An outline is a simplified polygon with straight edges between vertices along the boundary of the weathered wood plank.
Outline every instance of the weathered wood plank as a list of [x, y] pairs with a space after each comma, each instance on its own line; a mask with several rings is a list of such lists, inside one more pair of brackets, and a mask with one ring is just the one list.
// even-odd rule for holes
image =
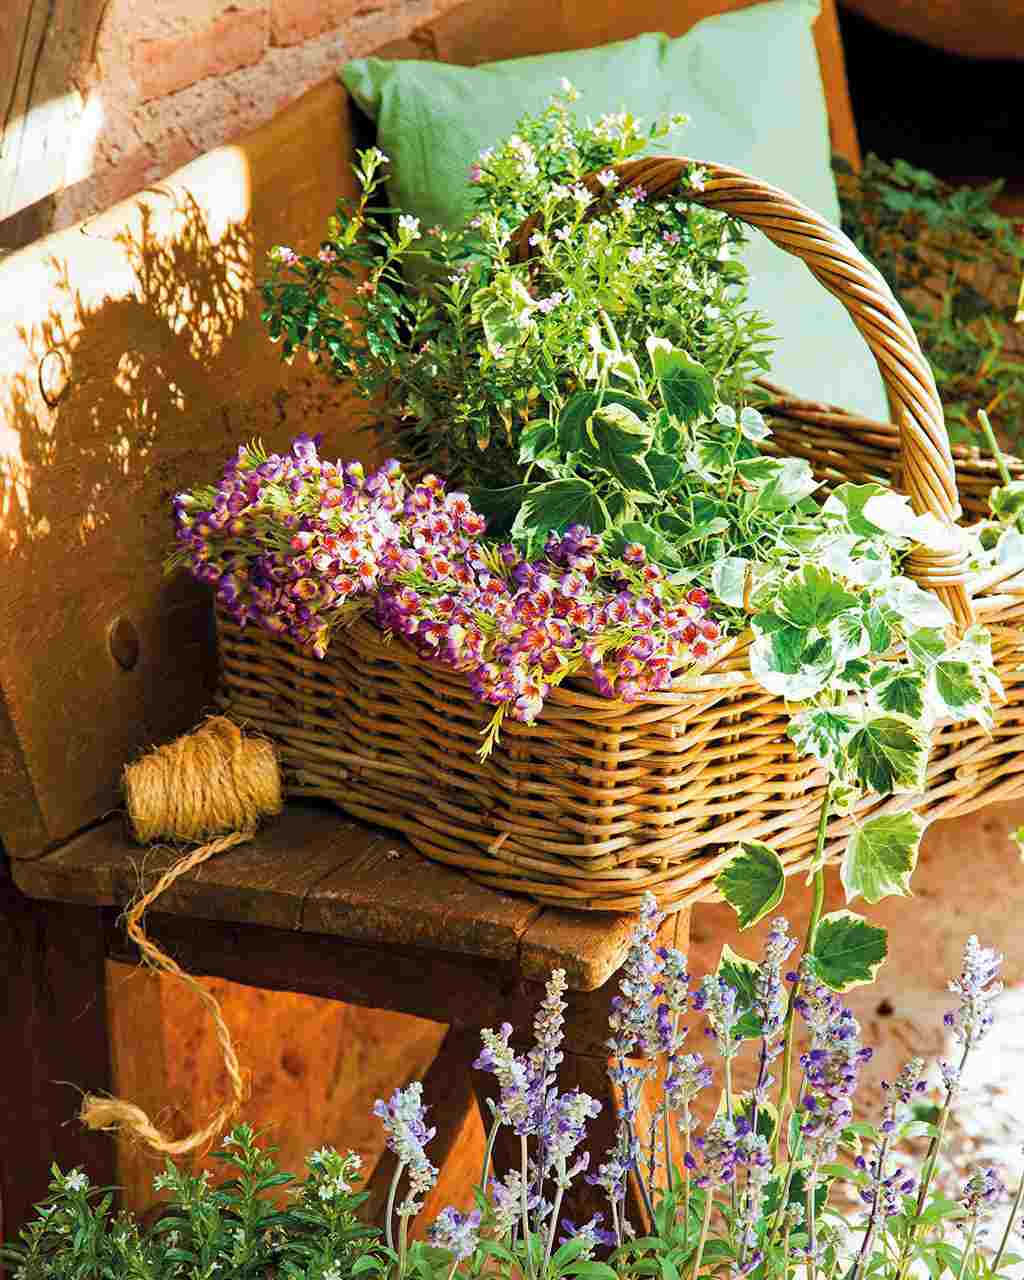
[[[158, 902], [161, 913], [343, 936], [354, 940], [430, 948], [515, 961], [521, 936], [541, 910], [530, 900], [485, 889], [458, 872], [429, 862], [397, 838], [349, 820], [331, 806], [296, 802], [262, 828], [253, 840], [221, 854], [172, 886]], [[141, 848], [128, 837], [121, 819], [115, 818], [77, 837], [53, 852], [13, 864], [18, 886], [30, 897], [98, 905], [123, 905], [136, 893], [142, 876], [148, 885], [176, 856], [169, 848]]]
[[69, 134], [74, 136], [85, 103], [79, 88], [83, 71], [94, 59], [97, 29], [106, 5], [104, 0], [6, 0], [0, 8], [0, 245], [17, 246], [5, 233], [4, 220], [62, 187], [68, 179], [69, 167], [89, 161], [68, 144]]
[[6, 1058], [0, 1076], [0, 1218], [4, 1240], [13, 1241], [32, 1215], [32, 1205], [46, 1197], [51, 1163], [56, 1160], [66, 1171], [80, 1164], [101, 1185], [115, 1181], [114, 1146], [108, 1135], [86, 1133], [75, 1120], [79, 1098], [67, 1080], [94, 1091], [111, 1088], [103, 978], [104, 951], [101, 915], [99, 909], [30, 902], [8, 880], [0, 853], [0, 965], [5, 991], [0, 1006], [0, 1037]]

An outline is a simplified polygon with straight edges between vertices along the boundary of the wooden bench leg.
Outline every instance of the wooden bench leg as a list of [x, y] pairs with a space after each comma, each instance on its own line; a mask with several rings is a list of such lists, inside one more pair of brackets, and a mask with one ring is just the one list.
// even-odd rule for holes
[[33, 1205], [46, 1197], [52, 1161], [65, 1170], [81, 1165], [96, 1185], [111, 1185], [115, 1179], [115, 1144], [107, 1134], [88, 1134], [77, 1121], [79, 1097], [66, 1081], [99, 1091], [111, 1089], [104, 978], [104, 950], [100, 909], [28, 901], [11, 883], [4, 865], [0, 862], [0, 974], [4, 974], [0, 1004], [0, 1039], [5, 1063], [0, 1075], [0, 1228], [4, 1241], [15, 1241], [22, 1226], [32, 1217]]

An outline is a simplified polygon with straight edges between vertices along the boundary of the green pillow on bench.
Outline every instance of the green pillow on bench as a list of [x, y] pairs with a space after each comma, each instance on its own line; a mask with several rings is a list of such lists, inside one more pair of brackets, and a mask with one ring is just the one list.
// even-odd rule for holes
[[[360, 108], [376, 121], [377, 143], [392, 160], [389, 196], [395, 205], [420, 217], [425, 225], [457, 226], [471, 213], [473, 196], [468, 170], [480, 151], [511, 134], [521, 114], [542, 110], [564, 76], [580, 91], [579, 114], [592, 117], [625, 109], [647, 119], [682, 110], [691, 122], [668, 140], [650, 148], [733, 165], [787, 191], [836, 224], [840, 216], [830, 160], [827, 114], [812, 29], [818, 6], [808, 0], [771, 0], [703, 20], [677, 40], [654, 33], [592, 49], [524, 58], [468, 68], [430, 61], [366, 58], [347, 63], [340, 76]], [[753, 229], [744, 257], [751, 274], [750, 301], [772, 322], [778, 339], [772, 357], [772, 378], [800, 395], [826, 400], [874, 418], [888, 418], [885, 394], [873, 357], [840, 304], [817, 283], [803, 264]]]

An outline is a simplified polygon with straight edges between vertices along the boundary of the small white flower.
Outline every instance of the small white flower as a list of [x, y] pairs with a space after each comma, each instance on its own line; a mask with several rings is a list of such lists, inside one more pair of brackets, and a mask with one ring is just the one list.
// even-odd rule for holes
[[73, 1191], [82, 1191], [89, 1187], [89, 1179], [83, 1171], [75, 1169], [65, 1178], [65, 1189]]
[[554, 234], [555, 238], [563, 242], [567, 241], [570, 237], [572, 231], [567, 227], [563, 226], [555, 229]]
[[597, 175], [597, 179], [605, 189], [616, 186], [619, 178], [611, 168], [600, 171]]
[[401, 214], [398, 219], [398, 225], [400, 232], [404, 233], [411, 239], [417, 239], [420, 235], [420, 219], [412, 215], [406, 214]]

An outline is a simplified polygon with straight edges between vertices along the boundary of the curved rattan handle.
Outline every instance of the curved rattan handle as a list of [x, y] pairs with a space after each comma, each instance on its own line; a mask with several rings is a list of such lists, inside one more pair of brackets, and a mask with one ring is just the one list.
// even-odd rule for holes
[[[650, 197], [671, 193], [731, 215], [757, 228], [782, 249], [802, 259], [819, 282], [843, 304], [874, 355], [888, 391], [901, 442], [903, 482], [915, 512], [929, 512], [952, 525], [960, 515], [955, 472], [942, 408], [933, 376], [907, 317], [882, 277], [842, 232], [793, 197], [734, 168], [678, 157], [652, 157], [614, 165], [622, 186], [643, 186]], [[950, 609], [959, 625], [966, 626], [974, 619], [966, 584], [967, 554], [960, 552], [938, 552], [917, 546], [908, 559], [908, 571], [919, 584], [934, 591]], [[513, 250], [522, 261], [534, 254], [528, 241], [540, 217], [534, 214], [513, 235]], [[695, 165], [706, 174], [702, 191], [690, 186], [688, 175]], [[605, 189], [592, 174], [583, 183], [597, 195]]]

